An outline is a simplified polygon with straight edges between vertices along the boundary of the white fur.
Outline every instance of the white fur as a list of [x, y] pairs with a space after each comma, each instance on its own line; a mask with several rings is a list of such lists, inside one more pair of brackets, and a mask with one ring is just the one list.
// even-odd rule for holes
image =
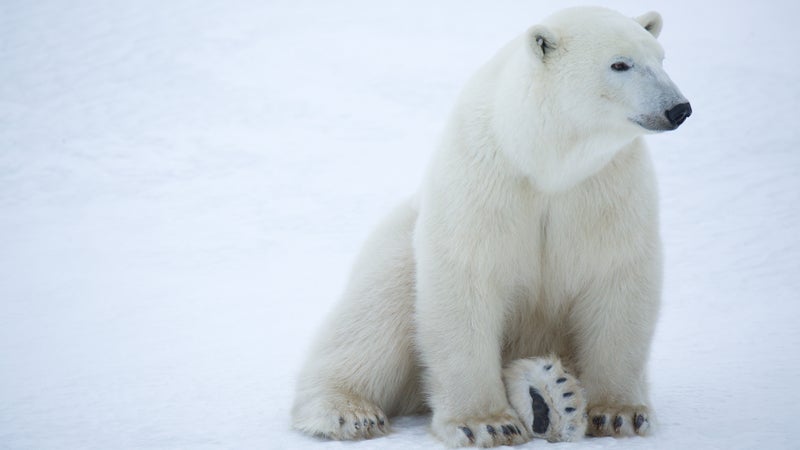
[[[531, 438], [530, 432], [491, 433], [486, 430], [530, 430], [508, 401], [501, 371], [505, 364], [519, 358], [555, 353], [584, 386], [589, 410], [604, 414], [648, 414], [645, 367], [659, 304], [661, 271], [656, 189], [650, 159], [640, 135], [648, 133], [639, 119], [658, 127], [666, 108], [685, 101], [660, 66], [663, 52], [654, 37], [661, 29], [661, 18], [654, 12], [633, 20], [601, 8], [574, 8], [555, 15], [508, 44], [471, 79], [461, 95], [418, 195], [392, 213], [368, 240], [354, 268], [348, 288], [321, 333], [300, 378], [293, 413], [293, 426], [310, 434], [340, 439], [368, 438], [387, 432], [386, 416], [432, 410], [432, 432], [448, 446], [518, 444]], [[632, 434], [638, 430], [627, 427], [588, 428], [589, 434]], [[608, 67], [623, 58], [633, 70], [617, 73]]]

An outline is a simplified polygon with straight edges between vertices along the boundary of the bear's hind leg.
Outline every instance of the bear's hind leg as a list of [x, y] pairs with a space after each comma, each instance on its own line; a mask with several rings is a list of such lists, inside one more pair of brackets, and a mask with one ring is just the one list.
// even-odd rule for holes
[[379, 226], [366, 243], [353, 269], [353, 273], [344, 295], [323, 326], [299, 378], [292, 414], [293, 427], [307, 434], [334, 439], [366, 439], [383, 435], [390, 429], [386, 415], [415, 413], [423, 407], [424, 399], [419, 386], [419, 367], [413, 350], [414, 262], [412, 238], [417, 211], [410, 202], [399, 207]]

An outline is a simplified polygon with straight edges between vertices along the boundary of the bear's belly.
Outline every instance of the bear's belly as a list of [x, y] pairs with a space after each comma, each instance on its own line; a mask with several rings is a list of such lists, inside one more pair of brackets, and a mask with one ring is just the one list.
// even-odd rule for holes
[[517, 294], [510, 299], [509, 312], [504, 329], [502, 357], [504, 364], [516, 359], [551, 355], [555, 354], [563, 360], [566, 367], [571, 367], [571, 356], [575, 354], [569, 324], [569, 313], [576, 300], [574, 296], [566, 294], [564, 287], [557, 289], [540, 289], [532, 290], [518, 287]]

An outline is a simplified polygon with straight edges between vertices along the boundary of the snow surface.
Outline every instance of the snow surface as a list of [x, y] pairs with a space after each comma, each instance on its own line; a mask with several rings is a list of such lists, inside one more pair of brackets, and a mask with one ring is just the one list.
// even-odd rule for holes
[[[257, 449], [438, 449], [423, 416], [395, 419], [390, 437], [355, 443], [323, 442], [290, 431], [288, 415], [296, 372], [317, 326], [342, 291], [350, 264], [373, 223], [415, 189], [457, 93], [469, 75], [507, 41], [549, 13], [574, 2], [464, 1], [367, 2], [138, 0], [134, 2], [5, 0], [0, 5], [0, 449], [252, 448]], [[667, 70], [692, 103], [695, 113], [680, 130], [649, 138], [659, 178], [666, 266], [663, 310], [651, 356], [652, 397], [661, 425], [652, 438], [593, 439], [574, 444], [528, 443], [524, 448], [759, 449], [800, 448], [793, 424], [800, 415], [797, 381], [800, 377], [800, 123], [799, 2], [645, 1], [601, 2], [633, 16], [655, 8], [663, 13]]]

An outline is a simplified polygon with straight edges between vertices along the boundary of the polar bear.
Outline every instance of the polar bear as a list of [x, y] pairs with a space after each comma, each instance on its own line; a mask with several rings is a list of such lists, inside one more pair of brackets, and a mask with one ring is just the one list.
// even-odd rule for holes
[[371, 235], [356, 262], [344, 295], [323, 327], [300, 375], [292, 413], [293, 427], [309, 434], [334, 439], [362, 439], [388, 433], [390, 416], [432, 411], [431, 432], [448, 446], [492, 446], [523, 443], [537, 436], [564, 441], [585, 435], [610, 436], [646, 434], [651, 420], [646, 381], [646, 363], [659, 307], [662, 275], [656, 187], [651, 162], [641, 135], [677, 128], [691, 113], [692, 108], [662, 68], [663, 51], [656, 39], [663, 25], [659, 14], [651, 11], [633, 20], [609, 9], [572, 8], [554, 14], [508, 44], [473, 76], [462, 92], [417, 195], [394, 210]]

